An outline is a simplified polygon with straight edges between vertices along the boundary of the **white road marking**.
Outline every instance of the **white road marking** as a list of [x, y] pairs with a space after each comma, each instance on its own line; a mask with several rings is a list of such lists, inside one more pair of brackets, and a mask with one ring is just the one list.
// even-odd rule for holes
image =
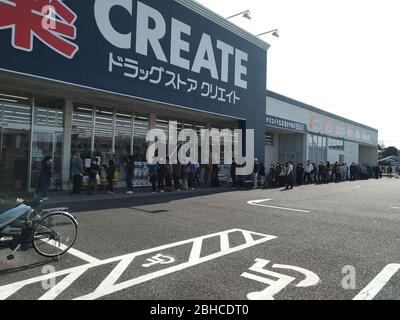
[[400, 210], [400, 207], [391, 207], [391, 209]]
[[383, 288], [390, 280], [393, 276], [395, 274], [400, 270], [400, 264], [389, 264], [356, 296], [353, 300], [372, 300]]
[[[252, 292], [247, 295], [247, 298], [251, 300], [274, 300], [274, 296], [284, 289], [296, 279], [294, 277], [279, 273], [265, 269], [265, 268], [270, 262], [269, 260], [261, 259], [255, 259], [255, 264], [249, 268], [249, 271], [256, 272], [265, 276], [260, 276], [246, 272], [240, 276], [269, 285], [266, 289], [256, 292]], [[308, 287], [317, 285], [320, 282], [320, 278], [314, 273], [306, 269], [298, 267], [287, 265], [273, 264], [272, 268], [293, 270], [305, 276], [305, 279], [296, 285], [296, 287]], [[269, 278], [263, 277], [268, 275]]]
[[56, 298], [64, 291], [77, 279], [87, 270], [81, 270], [81, 271], [69, 274], [68, 276], [63, 279], [37, 300], [53, 300]]
[[[40, 298], [43, 299], [53, 299], [63, 292], [67, 288], [78, 278], [87, 271], [96, 267], [117, 262], [120, 262], [93, 292], [75, 299], [87, 300], [99, 298], [144, 282], [176, 272], [241, 250], [269, 241], [277, 237], [239, 229], [233, 229], [196, 238], [178, 242], [129, 254], [104, 260], [97, 260], [84, 265], [32, 278], [7, 285], [0, 286], [0, 300], [6, 299], [25, 286], [66, 275], [66, 277], [48, 292]], [[121, 283], [115, 284], [122, 274], [136, 257], [150, 254], [159, 253], [164, 250], [187, 244], [192, 244], [192, 249], [188, 261], [177, 265], [141, 276]], [[201, 247], [203, 240], [219, 236], [225, 250], [206, 256], [200, 258]], [[240, 232], [244, 235], [245, 242], [246, 243], [232, 248], [229, 247], [229, 233]], [[259, 235], [261, 238], [255, 241], [252, 235]]]
[[289, 211], [299, 212], [306, 213], [310, 213], [310, 211], [306, 210], [297, 209], [282, 207], [265, 205], [260, 203], [274, 200], [272, 199], [262, 199], [260, 200], [256, 200], [248, 201], [247, 204], [255, 206], [265, 207], [270, 208], [282, 210]]
[[[87, 262], [91, 263], [99, 261], [99, 259], [93, 257], [87, 254], [77, 250], [73, 248], [71, 248], [66, 252], [78, 258]], [[63, 244], [59, 244], [55, 241], [53, 240], [49, 240], [51, 241], [43, 241], [46, 242], [46, 243], [62, 250], [64, 250], [68, 247]]]

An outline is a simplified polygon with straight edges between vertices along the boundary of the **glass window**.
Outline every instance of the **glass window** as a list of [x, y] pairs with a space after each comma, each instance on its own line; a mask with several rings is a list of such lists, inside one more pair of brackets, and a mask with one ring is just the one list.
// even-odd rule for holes
[[4, 126], [9, 124], [13, 124], [22, 125], [30, 128], [31, 120], [31, 106], [22, 104], [6, 102], [2, 104], [0, 99], [0, 122]]
[[124, 168], [124, 164], [127, 163], [128, 158], [131, 153], [132, 131], [132, 115], [128, 113], [117, 112], [116, 115], [115, 138], [115, 154], [114, 156], [117, 169], [116, 177], [120, 180], [125, 180], [126, 176]]
[[312, 136], [313, 144], [312, 146], [315, 148], [319, 147], [318, 146], [318, 136], [314, 135]]
[[144, 162], [146, 161], [146, 155], [147, 147], [146, 136], [149, 129], [149, 125], [148, 118], [147, 116], [135, 116], [134, 121], [134, 150], [133, 154], [134, 158], [135, 161]]
[[63, 103], [60, 101], [47, 106], [35, 106], [34, 117], [34, 125], [43, 126], [63, 128]]
[[91, 106], [79, 104], [75, 104], [73, 109], [72, 122], [72, 126], [71, 149], [72, 153], [77, 151], [81, 152], [82, 159], [91, 158], [92, 144], [93, 118], [93, 107]]
[[112, 110], [104, 109], [96, 107], [95, 118], [95, 124], [94, 147], [94, 157], [100, 157], [100, 162], [99, 163], [101, 166], [108, 165], [108, 161], [113, 158], [113, 118], [114, 118]]

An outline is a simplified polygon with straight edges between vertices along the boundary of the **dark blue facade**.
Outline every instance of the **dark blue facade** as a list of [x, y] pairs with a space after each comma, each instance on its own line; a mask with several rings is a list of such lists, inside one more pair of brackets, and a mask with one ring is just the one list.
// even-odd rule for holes
[[[135, 48], [136, 38], [136, 14], [138, 1], [133, 1], [132, 15], [122, 6], [114, 6], [110, 12], [110, 22], [114, 29], [121, 34], [132, 34], [132, 48], [122, 49], [114, 46], [103, 36], [96, 22], [94, 10], [95, 0], [76, 1], [66, 0], [63, 2], [78, 16], [74, 24], [76, 28], [76, 39], [70, 41], [80, 47], [73, 58], [68, 58], [55, 51], [34, 36], [32, 52], [25, 51], [12, 47], [12, 28], [0, 30], [0, 69], [13, 71], [104, 91], [131, 96], [228, 116], [246, 120], [246, 128], [256, 129], [256, 153], [259, 158], [264, 158], [264, 143], [266, 92], [266, 50], [256, 45], [176, 2], [172, 0], [143, 0], [139, 2], [156, 10], [161, 14], [166, 24], [166, 34], [159, 42], [168, 60], [170, 56], [171, 28], [172, 18], [191, 26], [191, 35], [182, 34], [181, 39], [190, 44], [190, 51], [181, 51], [181, 57], [193, 64], [199, 44], [204, 33], [210, 35], [219, 79], [214, 79], [208, 69], [204, 68], [198, 73], [156, 59], [154, 51], [150, 45], [147, 56], [137, 53]], [[229, 75], [227, 82], [221, 81], [222, 51], [217, 49], [217, 39], [249, 55], [246, 61], [240, 62], [247, 70], [247, 74], [242, 74], [240, 78], [246, 81], [247, 89], [234, 84], [235, 60], [234, 55], [229, 56]], [[154, 21], [149, 19], [149, 28], [153, 28]], [[210, 59], [207, 53], [205, 59]]]

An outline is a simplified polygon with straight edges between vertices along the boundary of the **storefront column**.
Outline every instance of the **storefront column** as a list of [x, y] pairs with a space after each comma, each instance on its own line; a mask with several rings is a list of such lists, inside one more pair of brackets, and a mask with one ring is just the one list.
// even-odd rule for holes
[[71, 99], [66, 99], [64, 105], [64, 133], [63, 137], [62, 160], [62, 190], [69, 190], [70, 174], [71, 152], [71, 144], [72, 124], [73, 102]]
[[154, 113], [150, 113], [148, 118], [149, 124], [149, 130], [155, 129], [156, 127], [156, 121], [157, 115]]

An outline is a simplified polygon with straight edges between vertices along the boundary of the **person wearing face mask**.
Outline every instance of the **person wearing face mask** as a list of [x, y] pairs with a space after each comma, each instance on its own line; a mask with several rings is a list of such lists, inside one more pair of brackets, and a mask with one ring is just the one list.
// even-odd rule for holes
[[38, 185], [35, 193], [34, 194], [35, 199], [39, 193], [42, 197], [42, 200], [48, 200], [47, 194], [51, 184], [52, 174], [52, 159], [50, 156], [46, 156], [42, 161], [41, 171], [40, 173]]

